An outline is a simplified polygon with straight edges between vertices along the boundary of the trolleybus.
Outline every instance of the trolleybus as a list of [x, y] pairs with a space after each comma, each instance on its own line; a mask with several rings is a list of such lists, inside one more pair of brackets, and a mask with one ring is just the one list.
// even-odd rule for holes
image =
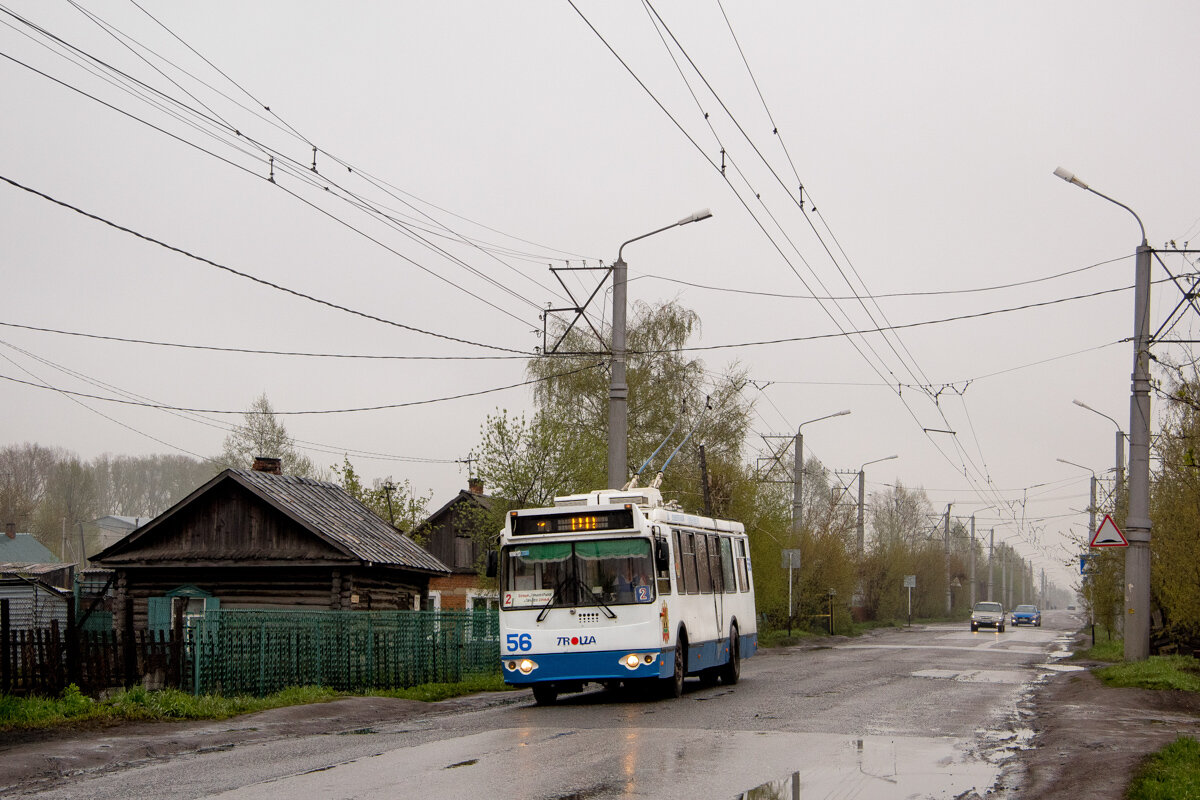
[[655, 686], [669, 696], [680, 696], [686, 676], [697, 676], [705, 684], [738, 682], [741, 660], [756, 653], [757, 639], [753, 578], [747, 537], [741, 523], [688, 514], [664, 504], [657, 488], [607, 490], [556, 498], [554, 507], [511, 511], [501, 534], [498, 562], [502, 675], [507, 684], [531, 687], [538, 704], [552, 704], [562, 692], [580, 691], [587, 682]]

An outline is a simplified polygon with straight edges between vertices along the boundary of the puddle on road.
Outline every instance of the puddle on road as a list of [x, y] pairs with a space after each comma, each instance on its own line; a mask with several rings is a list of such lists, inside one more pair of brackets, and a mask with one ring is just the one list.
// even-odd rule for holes
[[1085, 667], [1076, 665], [1060, 664], [1054, 664], [1048, 663], [1046, 664], [1039, 665], [1039, 669], [1048, 670], [1058, 672], [1072, 672], [1085, 671]]
[[[810, 752], [807, 766], [737, 794], [733, 800], [786, 800], [790, 798], [832, 798], [855, 797], [886, 798], [956, 798], [985, 796], [999, 774], [997, 765], [986, 761], [966, 760], [963, 752], [949, 739], [867, 736], [841, 740], [833, 752]], [[1034, 735], [1030, 729], [1027, 736], [1020, 732], [995, 732], [997, 737], [1007, 736], [1025, 742]]]

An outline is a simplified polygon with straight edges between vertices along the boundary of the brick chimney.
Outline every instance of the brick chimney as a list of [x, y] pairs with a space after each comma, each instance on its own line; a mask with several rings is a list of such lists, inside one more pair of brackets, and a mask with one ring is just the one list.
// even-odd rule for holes
[[281, 463], [281, 459], [272, 457], [256, 456], [252, 466], [252, 470], [277, 475], [282, 475]]
[[15, 522], [5, 522], [5, 536], [10, 539], [15, 539], [16, 533], [16, 526]]
[[472, 494], [483, 495], [484, 491], [484, 485], [482, 480], [478, 478], [471, 478], [468, 482], [468, 489]]

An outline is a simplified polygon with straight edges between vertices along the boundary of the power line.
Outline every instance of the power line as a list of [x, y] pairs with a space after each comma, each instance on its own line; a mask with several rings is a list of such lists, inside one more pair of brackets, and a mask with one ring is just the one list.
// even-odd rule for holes
[[23, 185], [0, 174], [1, 180], [17, 188], [123, 232], [171, 251], [232, 274], [291, 295], [353, 315], [413, 332], [463, 344], [510, 353], [524, 353], [519, 350], [478, 342], [418, 328], [360, 311], [309, 295], [235, 269], [169, 244], [91, 213], [39, 191]]
[[[538, 383], [605, 366], [600, 362], [552, 375], [497, 387], [422, 400], [362, 407], [331, 409], [288, 411], [273, 411], [278, 416], [325, 415], [354, 413], [404, 408], [427, 405], [489, 394]], [[73, 396], [125, 405], [191, 413], [241, 415], [248, 413], [244, 410], [210, 409], [142, 402], [72, 391], [35, 383], [0, 374], [0, 379], [41, 389], [48, 389]]]
[[466, 360], [497, 360], [528, 359], [530, 355], [441, 356], [370, 354], [304, 352], [216, 346], [169, 342], [97, 334], [34, 326], [0, 320], [0, 326], [40, 332], [108, 341], [163, 347], [219, 352], [333, 359], [397, 360], [426, 360], [443, 361]]

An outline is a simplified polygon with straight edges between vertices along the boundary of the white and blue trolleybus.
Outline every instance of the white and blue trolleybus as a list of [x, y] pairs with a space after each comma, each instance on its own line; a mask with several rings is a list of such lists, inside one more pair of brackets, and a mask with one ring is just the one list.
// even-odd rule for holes
[[653, 685], [669, 696], [680, 696], [686, 676], [697, 676], [706, 684], [738, 682], [741, 660], [757, 652], [757, 635], [753, 581], [747, 536], [741, 523], [688, 514], [664, 504], [657, 488], [607, 490], [556, 498], [554, 507], [511, 511], [501, 534], [498, 562], [502, 675], [507, 684], [531, 687], [538, 704], [552, 704], [562, 692], [580, 691], [586, 683]]

